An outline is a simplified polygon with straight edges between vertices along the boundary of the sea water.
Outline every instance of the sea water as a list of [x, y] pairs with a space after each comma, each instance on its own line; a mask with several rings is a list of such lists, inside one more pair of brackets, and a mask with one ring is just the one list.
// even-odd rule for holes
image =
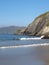
[[35, 44], [39, 44], [43, 43], [41, 44], [48, 43], [49, 43], [49, 39], [39, 39], [27, 40], [20, 40], [20, 38], [38, 38], [34, 36], [26, 36], [18, 35], [6, 34], [0, 34], [0, 47], [3, 46], [15, 46], [16, 44], [16, 46], [20, 45], [24, 45]]
[[0, 65], [45, 65], [49, 64], [49, 39], [42, 39], [36, 40], [38, 39], [28, 40], [18, 40], [21, 38], [37, 38], [33, 36], [25, 36], [17, 35], [5, 34], [1, 34], [0, 37]]

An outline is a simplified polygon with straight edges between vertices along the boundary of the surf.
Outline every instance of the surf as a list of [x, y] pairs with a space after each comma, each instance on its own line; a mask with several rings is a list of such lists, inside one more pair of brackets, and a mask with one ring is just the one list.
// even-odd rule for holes
[[4, 46], [0, 47], [0, 49], [4, 49], [11, 48], [25, 48], [29, 47], [27, 48], [32, 47], [44, 46], [48, 46], [49, 44], [47, 43], [43, 43], [45, 44], [37, 44], [25, 45], [13, 46]]
[[30, 38], [21, 38], [17, 40], [38, 40], [43, 38], [44, 36], [44, 35], [40, 37]]

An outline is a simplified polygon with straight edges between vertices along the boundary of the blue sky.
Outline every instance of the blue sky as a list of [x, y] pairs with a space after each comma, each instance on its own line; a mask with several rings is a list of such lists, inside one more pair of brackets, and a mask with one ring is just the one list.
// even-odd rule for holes
[[13, 25], [18, 26], [26, 26], [32, 22], [37, 16], [45, 12], [49, 11], [49, 0], [0, 0], [0, 27], [5, 26], [15, 26]]

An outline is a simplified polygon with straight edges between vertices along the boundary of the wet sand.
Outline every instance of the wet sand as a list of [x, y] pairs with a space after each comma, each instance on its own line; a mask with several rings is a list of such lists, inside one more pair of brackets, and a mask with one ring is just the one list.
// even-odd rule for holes
[[1, 48], [0, 51], [0, 65], [49, 65], [49, 45], [36, 45], [38, 46], [33, 45], [35, 46], [31, 45], [27, 47], [26, 45], [26, 47], [24, 46], [19, 47], [19, 46], [15, 48]]

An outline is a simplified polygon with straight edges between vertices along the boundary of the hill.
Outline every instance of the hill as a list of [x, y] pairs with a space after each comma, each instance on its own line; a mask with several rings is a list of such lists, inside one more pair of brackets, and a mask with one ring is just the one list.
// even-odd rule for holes
[[0, 34], [13, 34], [18, 33], [18, 29], [20, 32], [20, 30], [25, 29], [25, 27], [13, 26], [9, 26], [7, 27], [0, 27]]
[[47, 12], [39, 16], [30, 24], [28, 26], [21, 34], [30, 35], [38, 36], [45, 35], [47, 37], [49, 37], [49, 12]]

